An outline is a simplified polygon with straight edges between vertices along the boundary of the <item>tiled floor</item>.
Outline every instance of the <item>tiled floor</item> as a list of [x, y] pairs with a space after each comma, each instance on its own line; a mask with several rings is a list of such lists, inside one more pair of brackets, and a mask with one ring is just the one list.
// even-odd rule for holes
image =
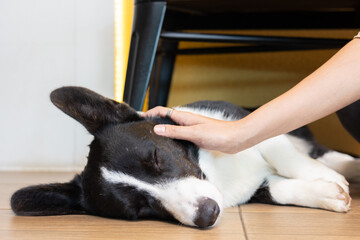
[[266, 240], [271, 239], [311, 239], [328, 240], [335, 239], [343, 240], [360, 239], [360, 185], [352, 185], [351, 194], [353, 199], [351, 211], [347, 214], [335, 213], [322, 210], [294, 207], [289, 207], [254, 204], [226, 209], [219, 223], [216, 227], [206, 230], [201, 230], [185, 227], [177, 224], [154, 221], [140, 221], [134, 222], [81, 215], [41, 217], [24, 217], [14, 216], [9, 206], [9, 199], [12, 193], [19, 188], [32, 184], [67, 181], [73, 177], [74, 173], [30, 173], [0, 172], [0, 240], [17, 239], [139, 239], [156, 239], [160, 240], [183, 239], [256, 239]]

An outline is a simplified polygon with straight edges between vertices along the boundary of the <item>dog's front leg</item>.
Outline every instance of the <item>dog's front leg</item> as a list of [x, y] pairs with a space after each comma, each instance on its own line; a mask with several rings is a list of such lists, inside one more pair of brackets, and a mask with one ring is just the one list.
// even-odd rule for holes
[[271, 197], [274, 202], [279, 204], [286, 205], [290, 204], [295, 205], [316, 208], [320, 208], [338, 212], [346, 212], [350, 210], [351, 199], [348, 193], [345, 192], [340, 186], [335, 183], [322, 180], [314, 180], [310, 181], [299, 179], [288, 179], [275, 175], [267, 177], [268, 186]]
[[276, 137], [269, 139], [257, 145], [257, 147], [263, 157], [275, 170], [277, 174], [289, 178], [293, 178], [297, 179], [310, 180], [322, 179], [329, 182], [334, 182], [341, 186], [346, 192], [349, 192], [348, 188], [348, 184], [344, 177], [333, 170], [327, 167], [323, 164], [315, 160], [304, 154], [300, 153], [284, 135], [281, 135]]

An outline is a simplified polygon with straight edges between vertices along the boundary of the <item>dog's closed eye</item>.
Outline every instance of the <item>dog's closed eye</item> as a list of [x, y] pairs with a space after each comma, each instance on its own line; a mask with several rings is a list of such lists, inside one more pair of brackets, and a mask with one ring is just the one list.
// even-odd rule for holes
[[202, 172], [201, 173], [200, 179], [203, 180], [207, 179], [206, 178], [206, 175]]
[[154, 170], [157, 172], [161, 172], [162, 168], [162, 163], [161, 159], [158, 155], [158, 151], [155, 149], [152, 153], [151, 155], [144, 159], [143, 158], [143, 163], [145, 166]]

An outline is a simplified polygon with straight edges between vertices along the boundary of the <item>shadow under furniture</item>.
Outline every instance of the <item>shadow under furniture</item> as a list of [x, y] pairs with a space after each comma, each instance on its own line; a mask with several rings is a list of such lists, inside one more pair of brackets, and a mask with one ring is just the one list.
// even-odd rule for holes
[[[323, 49], [342, 48], [350, 39], [261, 36], [200, 33], [193, 32], [195, 30], [204, 30], [208, 32], [212, 30], [289, 29], [353, 29], [360, 28], [360, 0], [315, 0], [309, 1], [287, 0], [197, 0], [135, 0], [133, 27], [132, 31], [128, 65], [127, 69], [124, 94], [124, 101], [137, 110], [142, 110], [146, 93], [149, 86], [149, 108], [159, 105], [166, 106], [175, 60], [177, 55], [232, 53], [240, 53]], [[179, 49], [177, 44], [181, 41], [231, 43], [231, 46], [225, 47]], [[240, 45], [234, 47], [234, 43]]]

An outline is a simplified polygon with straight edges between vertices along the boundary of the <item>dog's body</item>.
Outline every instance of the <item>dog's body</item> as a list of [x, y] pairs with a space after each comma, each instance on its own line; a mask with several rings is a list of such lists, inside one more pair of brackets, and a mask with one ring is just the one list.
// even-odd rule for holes
[[[75, 87], [65, 87], [54, 91], [51, 96], [52, 102], [63, 111], [83, 124], [94, 137], [90, 147], [88, 162], [83, 172], [68, 183], [33, 186], [19, 190], [13, 196], [11, 202], [14, 213], [21, 215], [47, 215], [85, 213], [108, 217], [131, 219], [146, 218], [175, 219], [186, 225], [201, 227], [214, 226], [223, 208], [250, 202], [257, 202], [279, 204], [288, 204], [325, 209], [340, 212], [348, 212], [350, 205], [350, 199], [347, 183], [344, 177], [320, 162], [330, 166], [347, 177], [356, 178], [359, 174], [359, 163], [351, 156], [330, 150], [318, 144], [304, 127], [290, 134], [272, 138], [237, 154], [227, 154], [199, 149], [192, 143], [165, 138], [154, 134], [152, 130], [155, 124], [162, 123], [174, 124], [170, 119], [157, 118], [145, 119], [128, 106], [105, 98], [87, 89]], [[225, 120], [236, 120], [246, 116], [248, 112], [229, 103], [205, 101], [192, 104], [177, 109], [189, 111], [210, 117]]]

